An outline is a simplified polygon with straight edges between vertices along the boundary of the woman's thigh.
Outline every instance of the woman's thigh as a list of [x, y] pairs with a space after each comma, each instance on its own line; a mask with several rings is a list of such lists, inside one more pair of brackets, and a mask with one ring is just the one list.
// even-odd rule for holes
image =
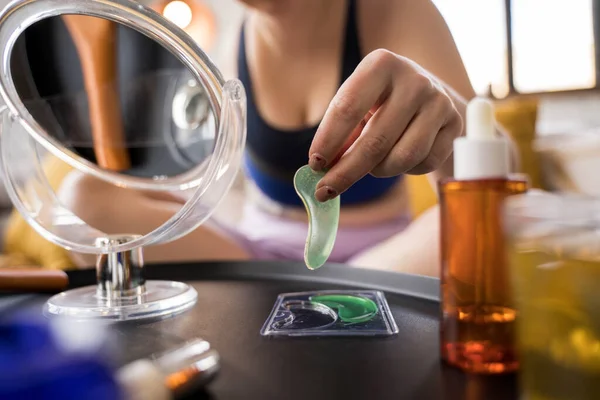
[[[73, 172], [65, 179], [59, 191], [59, 197], [63, 204], [88, 224], [99, 230], [108, 234], [146, 234], [161, 225], [175, 214], [182, 205], [178, 202], [167, 197], [151, 197], [141, 192], [116, 187], [92, 177]], [[170, 243], [150, 246], [144, 249], [144, 260], [151, 262], [167, 262], [213, 260], [243, 260], [249, 257], [246, 251], [222, 231], [205, 223], [185, 236]], [[94, 263], [95, 257], [91, 255], [72, 254], [76, 264], [88, 266]]]
[[439, 239], [439, 206], [434, 206], [409, 225], [404, 231], [377, 245], [357, 255], [349, 260], [349, 264], [356, 267], [393, 271], [438, 277], [439, 273], [440, 252]]

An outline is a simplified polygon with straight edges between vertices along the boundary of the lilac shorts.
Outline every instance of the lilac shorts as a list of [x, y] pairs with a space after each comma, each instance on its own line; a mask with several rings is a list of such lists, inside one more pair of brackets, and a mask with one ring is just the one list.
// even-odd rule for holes
[[[304, 259], [304, 248], [308, 231], [308, 223], [282, 218], [264, 211], [254, 204], [247, 203], [245, 207], [242, 220], [235, 228], [227, 227], [221, 227], [229, 237], [246, 250], [254, 259], [269, 260], [281, 259], [299, 261]], [[405, 229], [410, 222], [409, 216], [402, 216], [384, 223], [361, 227], [341, 227], [338, 231], [335, 245], [329, 260], [333, 262], [343, 263], [348, 261], [362, 252], [382, 242]]]

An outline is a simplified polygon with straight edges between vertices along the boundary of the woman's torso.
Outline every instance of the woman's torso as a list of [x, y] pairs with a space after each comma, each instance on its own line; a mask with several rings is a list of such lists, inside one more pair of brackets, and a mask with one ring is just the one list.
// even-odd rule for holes
[[[247, 20], [241, 36], [238, 64], [238, 73], [248, 92], [248, 140], [245, 167], [254, 187], [262, 194], [262, 202], [276, 203], [288, 218], [305, 220], [306, 216], [292, 186], [292, 179], [294, 171], [307, 162], [309, 147], [318, 125], [329, 103], [342, 82], [347, 79], [361, 60], [366, 51], [360, 44], [370, 41], [360, 13], [361, 3], [357, 0], [345, 2], [336, 2], [343, 10], [332, 10], [335, 17], [327, 20], [328, 34], [325, 41], [317, 38], [307, 51], [270, 51], [268, 46], [261, 39], [251, 17]], [[342, 206], [341, 224], [349, 226], [380, 223], [407, 213], [408, 206], [402, 177], [379, 179], [367, 175], [342, 196]]]

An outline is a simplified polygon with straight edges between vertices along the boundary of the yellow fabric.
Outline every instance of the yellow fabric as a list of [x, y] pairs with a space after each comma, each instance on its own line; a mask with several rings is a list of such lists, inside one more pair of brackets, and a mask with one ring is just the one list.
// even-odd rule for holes
[[518, 98], [503, 101], [496, 104], [496, 118], [500, 125], [504, 127], [511, 136], [517, 146], [520, 158], [520, 165], [519, 172], [526, 174], [529, 178], [530, 186], [534, 188], [541, 188], [542, 183], [541, 174], [541, 166], [539, 156], [534, 150], [533, 143], [536, 133], [535, 129], [536, 125], [538, 108], [538, 99]]
[[[66, 250], [49, 242], [37, 233], [21, 216], [16, 210], [14, 210], [8, 220], [4, 246], [6, 255], [12, 259], [16, 265], [24, 265], [28, 264], [37, 265], [47, 269], [69, 269], [75, 267]], [[57, 190], [64, 178], [72, 168], [56, 158], [52, 158], [46, 164], [44, 170], [50, 185]]]
[[405, 177], [408, 190], [407, 190], [409, 197], [410, 209], [412, 217], [415, 218], [438, 203], [437, 195], [426, 175], [408, 175]]
[[[533, 187], [540, 187], [540, 167], [539, 160], [532, 148], [532, 144], [535, 134], [535, 125], [537, 114], [537, 104], [536, 100], [518, 99], [511, 99], [500, 102], [496, 105], [496, 117], [499, 122], [515, 140], [521, 157], [521, 171], [529, 176]], [[51, 269], [64, 269], [73, 268], [74, 264], [69, 257], [67, 251], [47, 241], [33, 230], [16, 211], [13, 211], [8, 223], [5, 241], [6, 255], [14, 257], [14, 262], [25, 264], [29, 262]], [[426, 176], [411, 176], [406, 177], [410, 199], [412, 216], [416, 217], [437, 203], [437, 197]], [[68, 165], [56, 159], [52, 159], [45, 165], [45, 172], [51, 186], [56, 190], [64, 178], [71, 169]]]

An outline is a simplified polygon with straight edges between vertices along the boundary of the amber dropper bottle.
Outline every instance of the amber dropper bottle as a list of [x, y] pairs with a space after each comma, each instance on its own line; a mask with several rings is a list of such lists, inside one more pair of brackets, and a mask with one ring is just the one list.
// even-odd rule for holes
[[502, 223], [502, 203], [507, 196], [526, 192], [528, 184], [524, 178], [510, 178], [509, 142], [496, 133], [493, 103], [481, 98], [477, 98], [468, 103], [466, 115], [466, 136], [456, 139], [454, 143], [454, 178], [439, 182], [441, 225], [441, 357], [449, 364], [468, 372], [489, 374], [511, 372], [518, 368], [514, 339], [516, 311], [513, 306], [506, 260]]

